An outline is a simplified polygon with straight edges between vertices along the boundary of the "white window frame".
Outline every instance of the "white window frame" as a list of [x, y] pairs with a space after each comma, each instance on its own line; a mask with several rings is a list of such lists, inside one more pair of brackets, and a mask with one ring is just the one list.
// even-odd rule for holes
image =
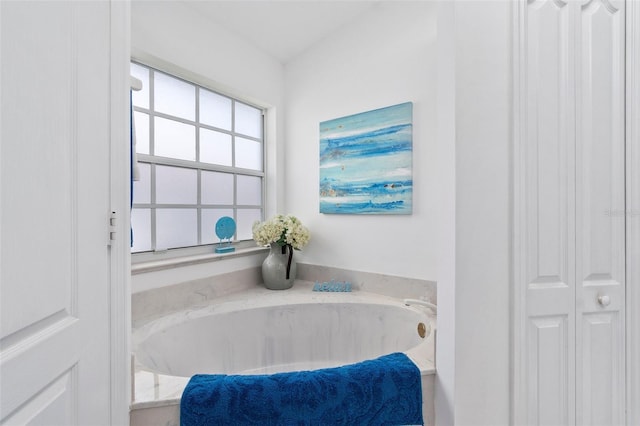
[[[162, 259], [213, 253], [216, 243], [202, 243], [201, 236], [202, 219], [201, 214], [203, 209], [225, 208], [233, 211], [233, 218], [237, 221], [237, 210], [248, 209], [260, 210], [260, 220], [264, 219], [265, 212], [266, 174], [266, 131], [265, 120], [266, 108], [249, 101], [222, 92], [193, 78], [187, 79], [172, 70], [166, 70], [133, 58], [131, 62], [150, 70], [149, 86], [150, 96], [148, 108], [133, 106], [133, 111], [149, 115], [149, 134], [150, 154], [137, 153], [137, 161], [142, 164], [150, 164], [153, 170], [155, 165], [181, 167], [198, 171], [198, 184], [197, 204], [159, 204], [155, 202], [155, 172], [151, 170], [151, 199], [149, 203], [134, 203], [132, 208], [151, 209], [151, 237], [152, 251], [132, 252], [132, 263], [138, 263]], [[235, 162], [235, 136], [261, 143], [261, 170], [256, 170], [199, 162], [199, 141], [201, 128], [229, 134], [232, 138], [232, 154]], [[197, 246], [166, 248], [155, 248], [156, 240], [155, 211], [164, 208], [197, 208]], [[166, 118], [194, 126], [196, 135], [196, 161], [191, 161], [157, 156], [153, 155], [154, 117]], [[153, 100], [153, 75], [158, 72], [173, 77], [195, 87], [196, 117], [193, 121], [155, 111]], [[232, 120], [231, 130], [223, 129], [199, 122], [199, 92], [202, 88], [231, 100]], [[203, 204], [200, 197], [201, 171], [209, 171], [233, 174], [234, 184], [233, 204], [217, 205]], [[261, 110], [261, 137], [258, 138], [235, 132], [235, 118], [233, 113], [236, 102]], [[261, 178], [261, 205], [242, 205], [237, 203], [237, 176], [252, 176]], [[234, 247], [241, 249], [256, 248], [255, 242], [251, 239], [237, 240], [237, 231], [232, 241]]]

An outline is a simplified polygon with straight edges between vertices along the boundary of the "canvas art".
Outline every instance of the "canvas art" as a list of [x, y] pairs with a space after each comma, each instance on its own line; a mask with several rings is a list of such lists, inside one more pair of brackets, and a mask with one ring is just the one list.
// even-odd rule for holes
[[413, 104], [408, 102], [402, 104], [330, 120], [320, 123], [320, 212], [332, 214], [412, 214], [412, 116]]

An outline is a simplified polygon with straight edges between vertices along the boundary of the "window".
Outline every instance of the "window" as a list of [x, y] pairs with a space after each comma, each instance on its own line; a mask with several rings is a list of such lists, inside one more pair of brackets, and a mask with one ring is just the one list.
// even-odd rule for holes
[[133, 243], [132, 252], [140, 252], [206, 245], [219, 242], [215, 232], [215, 223], [220, 217], [230, 216], [237, 222], [235, 241], [252, 239], [251, 229], [253, 222], [263, 218], [264, 159], [264, 140], [263, 109], [138, 63], [131, 63], [131, 74], [143, 82], [143, 89], [132, 94], [136, 143], [136, 149], [140, 179], [134, 183], [132, 216]]

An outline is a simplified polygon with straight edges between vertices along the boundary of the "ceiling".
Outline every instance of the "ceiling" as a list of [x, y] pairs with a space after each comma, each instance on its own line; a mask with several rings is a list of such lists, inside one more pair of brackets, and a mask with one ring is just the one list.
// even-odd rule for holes
[[181, 0], [189, 7], [216, 24], [234, 33], [279, 60], [283, 64], [359, 16], [382, 0], [237, 0], [233, 1], [223, 0]]

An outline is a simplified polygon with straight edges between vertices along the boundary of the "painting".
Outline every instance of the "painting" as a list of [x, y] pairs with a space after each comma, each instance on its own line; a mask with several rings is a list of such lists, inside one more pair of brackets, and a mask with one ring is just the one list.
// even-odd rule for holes
[[339, 214], [412, 214], [412, 116], [413, 104], [408, 102], [397, 105], [326, 121], [320, 123], [320, 182], [320, 213]]

